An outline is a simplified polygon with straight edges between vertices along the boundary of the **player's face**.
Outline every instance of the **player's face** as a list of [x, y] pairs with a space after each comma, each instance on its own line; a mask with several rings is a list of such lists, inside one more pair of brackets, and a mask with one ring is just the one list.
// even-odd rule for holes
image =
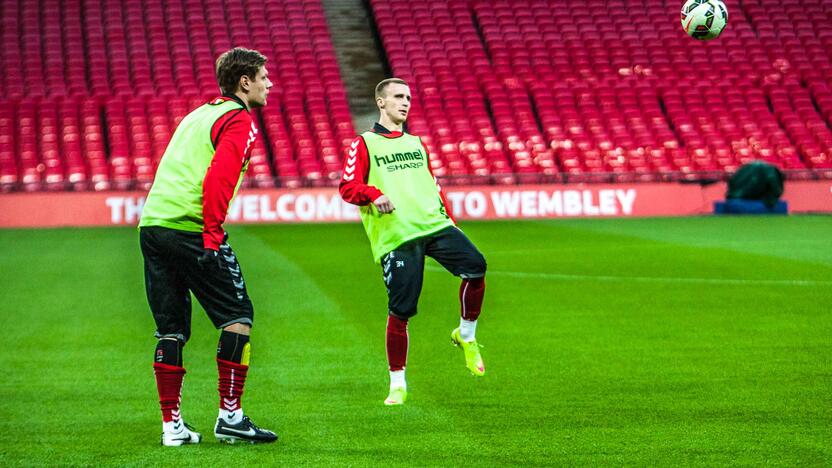
[[407, 118], [411, 101], [411, 94], [408, 86], [400, 83], [392, 83], [385, 88], [385, 96], [378, 99], [378, 104], [382, 112], [393, 122], [397, 124], [403, 123]]
[[248, 100], [249, 104], [252, 108], [265, 106], [267, 101], [269, 90], [273, 85], [268, 76], [268, 72], [265, 65], [258, 70], [254, 80], [250, 81], [250, 86], [248, 96]]

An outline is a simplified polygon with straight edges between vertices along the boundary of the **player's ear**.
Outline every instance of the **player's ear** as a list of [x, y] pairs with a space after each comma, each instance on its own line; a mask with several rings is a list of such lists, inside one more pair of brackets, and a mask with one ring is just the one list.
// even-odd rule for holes
[[385, 102], [384, 98], [379, 96], [376, 99], [377, 106], [380, 108], [384, 108], [385, 104]]
[[250, 77], [246, 75], [242, 75], [239, 82], [240, 89], [245, 92], [247, 92], [251, 87], [251, 81]]

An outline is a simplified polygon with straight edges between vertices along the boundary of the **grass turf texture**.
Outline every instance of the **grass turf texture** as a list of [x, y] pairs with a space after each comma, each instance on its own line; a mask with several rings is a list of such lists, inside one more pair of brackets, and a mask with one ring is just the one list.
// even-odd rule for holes
[[174, 449], [159, 447], [160, 418], [151, 365], [154, 327], [145, 301], [137, 231], [122, 229], [0, 230], [4, 343], [0, 356], [4, 377], [0, 383], [0, 459], [3, 465], [135, 465], [176, 463], [195, 466], [312, 465], [701, 464], [825, 464], [832, 458], [832, 315], [832, 217], [796, 217], [581, 220], [463, 224], [489, 261], [488, 291], [478, 333], [488, 370], [484, 379], [469, 376], [461, 352], [450, 345], [449, 332], [458, 324], [457, 280], [429, 261], [419, 314], [411, 323], [407, 405], [393, 408], [381, 405], [388, 387], [384, 347], [385, 289], [360, 225], [230, 227], [231, 241], [240, 259], [256, 309], [251, 370], [243, 405], [255, 422], [278, 432], [282, 440], [271, 446], [221, 446], [211, 433], [217, 407], [215, 353], [217, 335], [198, 305], [194, 307], [194, 337], [185, 349], [184, 416], [206, 436], [202, 445]]

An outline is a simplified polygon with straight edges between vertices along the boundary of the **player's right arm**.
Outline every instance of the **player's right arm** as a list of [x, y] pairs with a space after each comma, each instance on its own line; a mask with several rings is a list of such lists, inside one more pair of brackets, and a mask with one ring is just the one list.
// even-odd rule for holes
[[203, 241], [204, 249], [218, 251], [225, 235], [223, 224], [226, 218], [229, 204], [254, 141], [255, 130], [250, 113], [242, 111], [230, 112], [218, 120], [214, 125], [211, 136], [216, 145], [215, 154], [203, 180]]
[[377, 187], [367, 184], [370, 166], [369, 157], [366, 145], [362, 137], [358, 135], [346, 150], [342, 180], [339, 186], [339, 192], [343, 200], [354, 205], [364, 206], [373, 203], [381, 214], [392, 212], [395, 208], [392, 202]]

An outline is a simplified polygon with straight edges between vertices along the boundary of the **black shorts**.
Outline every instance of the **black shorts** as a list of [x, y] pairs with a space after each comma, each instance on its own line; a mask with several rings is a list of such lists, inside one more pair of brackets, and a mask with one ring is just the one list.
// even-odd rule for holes
[[483, 256], [468, 238], [459, 228], [452, 226], [431, 235], [409, 241], [382, 257], [382, 271], [388, 294], [388, 313], [404, 320], [416, 315], [418, 302], [422, 287], [425, 256], [433, 258], [451, 273], [462, 278], [479, 278], [484, 276], [486, 271], [486, 262]]
[[152, 226], [140, 228], [140, 243], [144, 261], [145, 284], [147, 297], [157, 328], [156, 337], [174, 337], [184, 342], [189, 339], [191, 328], [191, 291], [203, 308], [216, 328], [220, 328], [236, 323], [253, 324], [253, 309], [236, 256], [225, 240], [220, 247], [220, 260], [202, 266], [197, 261], [204, 251], [202, 234]]

